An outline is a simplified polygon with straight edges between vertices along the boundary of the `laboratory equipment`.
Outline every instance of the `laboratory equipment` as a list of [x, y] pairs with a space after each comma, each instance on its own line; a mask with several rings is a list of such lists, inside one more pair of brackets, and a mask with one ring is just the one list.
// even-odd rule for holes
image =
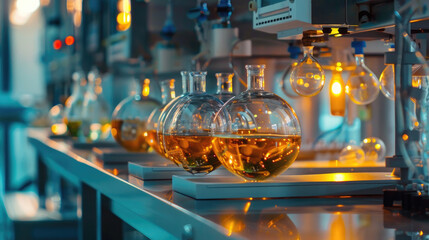
[[158, 121], [162, 112], [170, 101], [175, 98], [175, 79], [167, 79], [169, 80], [164, 80], [160, 82], [162, 98], [161, 102], [162, 106], [155, 108], [150, 115], [147, 122], [147, 130], [144, 134], [146, 141], [155, 151], [161, 155], [165, 155], [161, 150], [160, 145], [158, 139], [158, 135], [157, 131], [158, 127]]
[[224, 103], [225, 103], [230, 99], [235, 96], [233, 92], [233, 81], [234, 73], [216, 73], [217, 83], [217, 92], [213, 95], [216, 97]]
[[[394, 101], [395, 84], [394, 81], [394, 65], [392, 64], [387, 64], [380, 76], [380, 89], [383, 95], [390, 100]], [[390, 52], [394, 51], [394, 45], [391, 45], [389, 49]]]
[[216, 24], [213, 24], [209, 34], [210, 38], [209, 45], [210, 45], [209, 52], [210, 50], [209, 58], [227, 57], [230, 53], [233, 46], [239, 39], [239, 29], [231, 26], [230, 20], [233, 10], [230, 0], [219, 0], [217, 7], [217, 13], [220, 18], [220, 23]]
[[353, 41], [352, 45], [355, 49], [356, 68], [351, 72], [345, 88], [346, 92], [350, 98], [355, 104], [362, 105], [366, 105], [372, 103], [377, 97], [379, 93], [380, 89], [380, 84], [378, 79], [374, 73], [365, 65], [363, 49], [366, 45], [364, 41]]
[[209, 52], [209, 46], [206, 34], [206, 32], [203, 26], [206, 22], [210, 13], [209, 9], [208, 11], [208, 6], [206, 1], [197, 1], [197, 7], [190, 9], [187, 13], [187, 17], [195, 21], [195, 31], [197, 35], [197, 38], [200, 44], [200, 50], [196, 57], [194, 57], [194, 60], [199, 60], [199, 58], [203, 56], [208, 52]]
[[204, 173], [210, 173], [221, 165], [213, 149], [212, 143], [213, 137], [211, 136], [210, 129], [215, 115], [223, 104], [219, 99], [206, 93], [206, 72], [190, 72], [190, 93], [182, 97], [168, 114], [165, 118], [162, 129], [163, 146], [167, 156], [175, 162], [183, 167], [187, 171], [193, 174]]
[[354, 26], [358, 24], [358, 7], [354, 2], [337, 0], [333, 1], [328, 4], [324, 1], [310, 0], [297, 1], [281, 0], [268, 1], [262, 0], [259, 0], [250, 2], [249, 8], [253, 12], [253, 29], [264, 32], [277, 34], [277, 39], [301, 39], [303, 31], [310, 30], [314, 30], [324, 28], [336, 28], [339, 34], [347, 33], [349, 27]]
[[264, 73], [265, 65], [247, 65], [247, 85], [248, 89], [226, 103], [216, 115], [212, 129], [213, 137], [213, 146], [216, 154], [221, 162], [229, 171], [242, 178], [248, 181], [261, 181], [275, 176], [285, 171], [295, 160], [299, 152], [301, 141], [301, 130], [299, 122], [294, 110], [286, 101], [273, 93], [264, 91]]
[[160, 103], [156, 100], [150, 97], [150, 80], [146, 78], [147, 79], [135, 79], [138, 83], [136, 93], [122, 100], [116, 107], [112, 116], [111, 127], [112, 127], [111, 131], [112, 135], [117, 142], [128, 151], [137, 152], [147, 152], [150, 146], [146, 141], [144, 134], [147, 129], [147, 121], [152, 111], [156, 108], [160, 106]]
[[383, 141], [380, 139], [376, 137], [369, 137], [364, 139], [363, 139], [360, 146], [364, 152], [365, 154], [365, 159], [366, 161], [379, 162], [383, 162], [385, 158], [386, 152], [386, 147]]
[[281, 89], [286, 96], [290, 98], [298, 98], [299, 96], [292, 88], [290, 80], [292, 69], [298, 65], [298, 58], [301, 51], [299, 47], [294, 45], [290, 45], [288, 48], [288, 52], [290, 53], [291, 64], [287, 67], [282, 76], [280, 80]]
[[176, 32], [176, 28], [174, 24], [173, 17], [173, 7], [172, 2], [173, 1], [169, 0], [166, 5], [166, 19], [164, 25], [161, 30], [161, 36], [163, 41], [158, 42], [154, 50], [155, 65], [155, 69], [157, 73], [169, 73], [175, 70], [180, 66], [179, 62], [178, 49], [172, 42], [172, 38], [173, 38]]
[[105, 101], [101, 95], [102, 90], [101, 83], [102, 79], [99, 73], [97, 68], [94, 67], [88, 74], [88, 86], [84, 98], [82, 113], [83, 118], [82, 127], [83, 135], [88, 142], [103, 140], [109, 136], [111, 128], [110, 121], [110, 115], [108, 103]]
[[313, 46], [309, 45], [303, 45], [303, 52], [304, 56], [299, 62], [297, 66], [293, 68], [290, 78], [290, 83], [294, 91], [298, 94], [302, 96], [309, 97], [317, 95], [322, 89], [325, 83], [325, 75], [324, 71], [318, 61], [314, 58], [313, 53]]
[[73, 84], [73, 88], [71, 96], [66, 100], [65, 105], [65, 116], [64, 121], [67, 126], [69, 136], [75, 139], [82, 137], [82, 131], [83, 111], [84, 93], [85, 95], [87, 81], [86, 80], [85, 74], [81, 68], [79, 68], [72, 74]]

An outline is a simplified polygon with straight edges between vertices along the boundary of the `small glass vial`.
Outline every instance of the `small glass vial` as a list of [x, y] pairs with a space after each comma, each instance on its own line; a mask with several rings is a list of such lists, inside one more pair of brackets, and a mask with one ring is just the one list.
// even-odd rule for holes
[[225, 168], [234, 174], [248, 181], [262, 181], [282, 173], [295, 161], [299, 152], [301, 140], [301, 130], [299, 122], [294, 110], [285, 100], [273, 93], [264, 90], [264, 71], [265, 65], [246, 65], [248, 89], [226, 103], [216, 115], [212, 127], [213, 145], [214, 151]]
[[222, 107], [223, 103], [219, 99], [206, 93], [206, 72], [190, 72], [190, 91], [189, 95], [183, 97], [168, 114], [165, 119], [162, 131], [164, 148], [167, 157], [176, 163], [181, 165], [185, 170], [193, 174], [204, 173], [209, 173], [218, 168], [221, 164], [218, 159], [213, 150], [212, 141], [212, 137], [210, 133], [210, 128], [216, 113]]
[[162, 103], [161, 101], [162, 106], [159, 107], [153, 110], [151, 114], [148, 119], [147, 130], [144, 134], [147, 143], [158, 153], [163, 156], [165, 155], [161, 150], [160, 145], [158, 139], [158, 134], [157, 132], [159, 119], [162, 112], [169, 102], [171, 102], [175, 97], [175, 79], [170, 79], [166, 80], [160, 81]]
[[228, 102], [227, 101], [235, 96], [233, 92], [233, 81], [234, 73], [216, 73], [217, 83], [217, 92], [213, 95], [216, 97], [224, 103]]
[[149, 96], [150, 90], [150, 79], [145, 79], [143, 80], [138, 80], [139, 84], [135, 94], [126, 98], [118, 104], [113, 113], [111, 125], [112, 129], [111, 131], [112, 135], [117, 142], [128, 151], [135, 152], [147, 152], [150, 147], [145, 138], [144, 135], [147, 129], [147, 121], [152, 111], [156, 108], [160, 106], [159, 102]]

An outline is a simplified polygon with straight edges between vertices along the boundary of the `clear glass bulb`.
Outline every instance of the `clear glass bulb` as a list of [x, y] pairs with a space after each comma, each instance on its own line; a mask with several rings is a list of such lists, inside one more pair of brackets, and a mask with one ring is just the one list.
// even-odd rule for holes
[[374, 137], [368, 137], [370, 138], [365, 138], [361, 143], [361, 147], [365, 154], [365, 159], [366, 161], [379, 162], [383, 162], [386, 154], [386, 147], [384, 143], [381, 139]]
[[388, 64], [385, 68], [380, 76], [380, 88], [384, 96], [393, 101], [394, 99], [395, 85], [394, 81], [395, 81], [394, 69], [394, 65], [392, 64]]
[[304, 46], [303, 51], [304, 57], [299, 62], [297, 66], [292, 70], [290, 80], [291, 85], [293, 90], [299, 95], [309, 97], [317, 95], [322, 89], [325, 83], [325, 75], [321, 65], [318, 62], [313, 56], [313, 46]]
[[379, 93], [380, 89], [380, 85], [379, 81], [374, 73], [365, 65], [364, 58], [364, 54], [356, 54], [355, 57], [356, 62], [356, 66], [355, 70], [351, 72], [350, 76], [346, 85], [346, 92], [349, 96], [351, 100], [355, 103], [359, 105], [366, 105], [373, 102], [377, 97]]

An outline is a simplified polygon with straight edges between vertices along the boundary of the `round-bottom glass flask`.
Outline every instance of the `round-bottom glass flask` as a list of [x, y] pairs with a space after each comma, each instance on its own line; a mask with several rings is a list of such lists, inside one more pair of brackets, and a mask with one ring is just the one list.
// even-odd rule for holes
[[262, 181], [280, 174], [286, 170], [295, 160], [299, 152], [301, 141], [301, 131], [299, 121], [292, 107], [284, 100], [273, 93], [264, 91], [264, 71], [265, 65], [246, 65], [248, 89], [226, 103], [216, 115], [212, 129], [214, 150], [220, 161], [230, 172], [249, 181]]
[[222, 106], [222, 102], [218, 99], [206, 93], [206, 72], [190, 72], [190, 94], [181, 98], [173, 109], [169, 112], [164, 121], [162, 132], [163, 145], [167, 157], [183, 167], [187, 171], [193, 174], [204, 173], [209, 173], [217, 168], [221, 165], [213, 149], [212, 142], [213, 139], [211, 135], [210, 130], [215, 114]]
[[113, 112], [111, 125], [112, 129], [111, 131], [112, 135], [117, 142], [128, 151], [135, 152], [147, 152], [150, 147], [145, 138], [144, 135], [147, 129], [147, 121], [152, 111], [156, 108], [160, 106], [159, 102], [149, 97], [150, 89], [150, 79], [141, 80], [135, 95], [129, 96], [119, 103]]

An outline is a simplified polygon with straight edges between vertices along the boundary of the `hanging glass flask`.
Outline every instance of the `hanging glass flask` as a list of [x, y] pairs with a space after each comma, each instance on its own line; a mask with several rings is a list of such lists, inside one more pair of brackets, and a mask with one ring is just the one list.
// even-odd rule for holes
[[346, 92], [354, 103], [360, 105], [366, 105], [375, 101], [380, 91], [380, 83], [378, 79], [374, 73], [365, 65], [363, 49], [366, 45], [364, 41], [354, 41], [351, 46], [355, 48], [355, 52], [356, 68], [350, 74], [349, 78], [346, 84], [345, 90]]
[[302, 96], [309, 97], [317, 95], [323, 88], [325, 83], [325, 74], [323, 68], [313, 55], [313, 46], [303, 46], [303, 58], [299, 61], [298, 65], [293, 68], [290, 77], [290, 83], [293, 90], [298, 94]]

